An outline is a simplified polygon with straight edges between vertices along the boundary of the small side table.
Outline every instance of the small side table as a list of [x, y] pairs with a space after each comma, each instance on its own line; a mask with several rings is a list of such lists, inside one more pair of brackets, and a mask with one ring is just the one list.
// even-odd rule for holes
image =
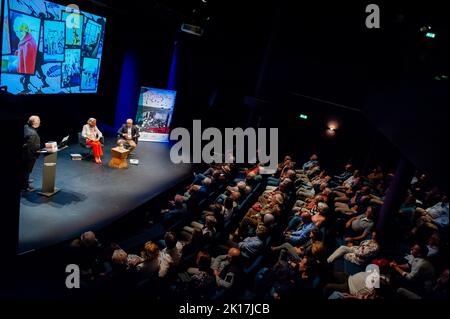
[[112, 158], [109, 163], [109, 166], [113, 168], [127, 168], [128, 166], [127, 159], [129, 154], [129, 150], [119, 147], [115, 147], [111, 149]]

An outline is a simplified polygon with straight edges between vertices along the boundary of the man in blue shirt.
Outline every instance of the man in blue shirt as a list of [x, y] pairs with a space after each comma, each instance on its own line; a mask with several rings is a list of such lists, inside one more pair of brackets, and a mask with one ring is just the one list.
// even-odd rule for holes
[[286, 240], [295, 246], [304, 244], [309, 239], [311, 231], [313, 230], [315, 226], [311, 219], [311, 214], [307, 212], [303, 212], [300, 217], [301, 217], [302, 222], [300, 227], [297, 231], [291, 232], [287, 232]]
[[267, 231], [266, 227], [261, 224], [257, 226], [256, 232], [256, 236], [252, 237], [248, 237], [238, 244], [238, 248], [239, 248], [243, 257], [250, 259], [252, 259], [262, 252], [264, 248], [264, 244], [263, 240], [266, 235]]
[[434, 230], [439, 230], [439, 227], [443, 228], [448, 226], [449, 222], [449, 206], [448, 197], [444, 195], [440, 202], [439, 202], [433, 206], [426, 209], [420, 208], [421, 207], [416, 208], [416, 213], [419, 217], [416, 223], [416, 227], [412, 230], [413, 234], [417, 232], [418, 228], [425, 227]]

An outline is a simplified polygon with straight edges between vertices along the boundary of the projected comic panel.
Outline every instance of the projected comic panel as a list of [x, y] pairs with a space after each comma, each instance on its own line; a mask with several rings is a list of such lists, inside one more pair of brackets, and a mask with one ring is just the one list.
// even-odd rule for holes
[[98, 88], [106, 18], [44, 0], [5, 0], [4, 9], [1, 63], [1, 86], [7, 86], [8, 91], [14, 94], [53, 94], [76, 93], [96, 93]]
[[171, 90], [142, 87], [140, 94], [136, 118], [136, 124], [139, 128], [140, 134], [139, 140], [145, 141], [164, 142], [168, 142], [169, 138], [170, 124], [174, 107], [176, 95], [176, 91]]

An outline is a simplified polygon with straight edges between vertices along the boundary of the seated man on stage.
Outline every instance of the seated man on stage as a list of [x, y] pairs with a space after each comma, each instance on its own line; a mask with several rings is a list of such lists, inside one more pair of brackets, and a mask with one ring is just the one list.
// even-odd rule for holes
[[119, 138], [117, 142], [118, 145], [125, 144], [123, 145], [128, 145], [130, 150], [130, 153], [133, 152], [137, 145], [138, 137], [140, 136], [139, 131], [139, 129], [134, 125], [133, 124], [133, 120], [131, 119], [127, 119], [125, 124], [122, 125], [122, 126], [118, 131]]
[[102, 145], [101, 140], [103, 136], [101, 132], [97, 127], [95, 118], [90, 118], [87, 122], [87, 124], [83, 126], [82, 137], [86, 139], [86, 144], [91, 146], [94, 154], [95, 161], [98, 165], [102, 163], [101, 156], [103, 156]]

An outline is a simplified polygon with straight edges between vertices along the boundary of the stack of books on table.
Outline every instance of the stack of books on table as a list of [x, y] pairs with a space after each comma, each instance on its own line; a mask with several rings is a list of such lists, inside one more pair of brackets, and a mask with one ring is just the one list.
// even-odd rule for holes
[[80, 154], [70, 154], [72, 160], [82, 160], [82, 155]]

